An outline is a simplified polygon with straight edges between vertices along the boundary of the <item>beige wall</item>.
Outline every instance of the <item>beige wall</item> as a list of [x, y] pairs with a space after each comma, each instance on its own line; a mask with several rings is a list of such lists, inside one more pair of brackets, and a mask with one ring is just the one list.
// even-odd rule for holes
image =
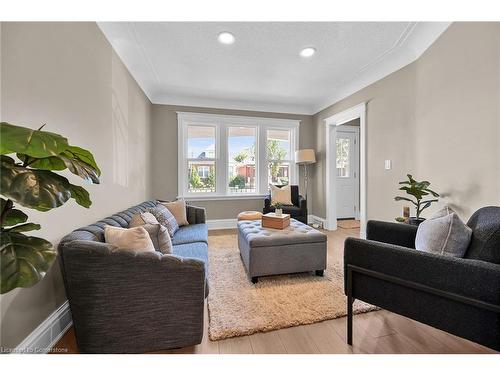
[[[95, 23], [1, 23], [1, 120], [34, 128], [46, 123], [46, 130], [66, 135], [71, 143], [92, 150], [102, 170], [101, 185], [85, 186], [91, 194], [93, 205], [89, 210], [79, 206], [72, 201], [57, 209], [44, 213], [29, 211], [30, 221], [42, 224], [42, 230], [33, 233], [56, 243], [65, 234], [76, 228], [150, 198], [149, 158], [151, 104], [121, 62]], [[1, 347], [15, 347], [66, 299], [57, 261], [43, 280], [32, 288], [15, 290], [1, 296]], [[77, 177], [71, 176], [73, 183], [82, 183]]]
[[[413, 173], [417, 178], [430, 180], [434, 188], [443, 194], [443, 199], [431, 212], [443, 204], [451, 204], [466, 220], [473, 211], [483, 205], [500, 205], [500, 56], [500, 23], [454, 23], [420, 58], [411, 64], [318, 113], [313, 117], [317, 131], [317, 147], [321, 154], [320, 161], [315, 168], [313, 213], [325, 217], [325, 133], [323, 119], [362, 102], [367, 102], [367, 218], [389, 220], [401, 214], [402, 205], [392, 199], [397, 193], [397, 183], [408, 173]], [[393, 159], [393, 170], [384, 170], [384, 159]]]
[[417, 156], [415, 170], [417, 174], [430, 180], [443, 197], [442, 202], [451, 205], [462, 217], [467, 218], [477, 209], [486, 205], [500, 205], [500, 23], [458, 23], [452, 25], [421, 57], [417, 62], [416, 143]]
[[[301, 121], [299, 131], [299, 148], [314, 148], [315, 138], [315, 128], [312, 124], [312, 116], [276, 113], [247, 111], [163, 105], [154, 104], [152, 112], [153, 125], [152, 132], [152, 187], [153, 197], [163, 199], [174, 199], [177, 195], [177, 142], [177, 111], [188, 112], [213, 113], [218, 114], [260, 117], [296, 119]], [[236, 218], [237, 214], [244, 210], [256, 210], [261, 211], [263, 207], [263, 199], [254, 199], [240, 200], [197, 201], [192, 203], [207, 208], [207, 218], [211, 220]], [[301, 184], [303, 187], [302, 169], [301, 171]]]
[[[316, 135], [317, 149], [319, 157], [313, 176], [313, 214], [325, 218], [326, 214], [326, 193], [325, 189], [326, 157], [326, 131], [324, 119], [363, 102], [367, 102], [366, 130], [367, 138], [367, 217], [391, 220], [399, 214], [399, 204], [392, 199], [395, 195], [394, 182], [399, 180], [412, 166], [412, 162], [414, 147], [412, 142], [415, 100], [414, 80], [416, 67], [412, 64], [400, 70], [314, 115], [314, 122], [317, 128]], [[391, 159], [394, 167], [390, 170], [384, 170], [384, 163], [385, 159]]]

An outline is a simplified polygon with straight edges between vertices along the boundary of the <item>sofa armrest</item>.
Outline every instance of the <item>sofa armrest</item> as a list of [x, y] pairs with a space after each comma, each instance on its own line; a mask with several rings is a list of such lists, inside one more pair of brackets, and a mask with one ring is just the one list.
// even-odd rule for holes
[[201, 207], [199, 207], [187, 204], [186, 207], [187, 219], [190, 225], [191, 224], [202, 224], [206, 222], [206, 212], [205, 208]]
[[302, 212], [306, 212], [307, 208], [307, 201], [303, 196], [299, 195], [298, 201], [299, 205], [299, 209], [300, 208]]
[[[174, 347], [200, 341], [203, 333], [203, 314], [205, 294], [205, 268], [202, 261], [154, 252], [117, 251], [113, 246], [93, 241], [71, 241], [60, 246], [61, 265], [64, 269], [66, 294], [69, 300], [79, 346], [84, 352], [115, 352], [144, 351], [169, 347]], [[135, 340], [131, 343], [130, 338], [135, 336]], [[107, 338], [103, 344], [102, 336]]]
[[344, 253], [344, 266], [353, 265], [383, 274], [463, 296], [500, 306], [500, 265], [483, 261], [445, 256], [412, 249], [396, 245], [354, 238], [349, 238], [345, 240]]
[[415, 248], [415, 239], [418, 226], [399, 223], [395, 223], [371, 220], [367, 224], [367, 239], [380, 242], [397, 245], [409, 248]]
[[271, 195], [267, 195], [264, 200], [264, 207], [266, 208], [270, 208], [271, 206]]

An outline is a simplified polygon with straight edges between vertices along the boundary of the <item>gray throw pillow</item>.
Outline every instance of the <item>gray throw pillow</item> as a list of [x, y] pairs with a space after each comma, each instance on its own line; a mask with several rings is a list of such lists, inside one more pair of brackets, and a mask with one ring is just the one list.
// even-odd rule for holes
[[136, 213], [131, 219], [129, 223], [129, 228], [138, 227], [143, 227], [148, 233], [150, 237], [153, 244], [155, 250], [160, 252], [164, 254], [172, 254], [172, 245], [171, 238], [168, 231], [166, 227], [161, 225], [153, 214], [149, 212], [144, 212], [142, 213]]
[[170, 235], [167, 228], [158, 223], [156, 224], [145, 224], [142, 226], [148, 233], [152, 241], [155, 250], [160, 252], [164, 254], [172, 254], [172, 244]]
[[179, 226], [175, 218], [171, 212], [162, 204], [159, 204], [154, 207], [148, 209], [145, 211], [152, 213], [161, 225], [166, 227], [170, 236], [173, 237], [175, 233], [179, 228]]
[[421, 223], [418, 228], [415, 241], [415, 249], [443, 255], [453, 256], [462, 258], [464, 256], [471, 240], [472, 229], [465, 225], [455, 212], [450, 207], [445, 207], [430, 218]]

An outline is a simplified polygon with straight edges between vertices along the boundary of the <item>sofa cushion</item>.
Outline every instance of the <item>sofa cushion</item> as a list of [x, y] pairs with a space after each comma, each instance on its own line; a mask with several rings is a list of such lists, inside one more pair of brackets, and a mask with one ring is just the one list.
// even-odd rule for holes
[[203, 261], [205, 270], [205, 297], [207, 297], [209, 293], [209, 288], [208, 277], [209, 273], [208, 254], [208, 247], [207, 243], [203, 242], [198, 242], [192, 243], [181, 244], [173, 246], [173, 255], [185, 258], [189, 258], [196, 259]]
[[207, 243], [203, 242], [197, 242], [195, 243], [190, 243], [175, 245], [173, 246], [172, 253], [173, 255], [185, 258], [191, 258], [200, 260], [204, 262], [206, 279], [208, 279], [208, 247]]
[[178, 231], [174, 235], [172, 238], [172, 242], [174, 246], [176, 245], [200, 242], [208, 243], [208, 228], [206, 224], [194, 224], [186, 226], [180, 227]]
[[448, 256], [463, 257], [469, 245], [472, 232], [471, 228], [465, 225], [451, 208], [445, 207], [430, 218], [421, 223], [418, 228], [415, 240], [415, 249]]
[[296, 206], [286, 205], [284, 205], [283, 208], [282, 207], [284, 213], [294, 214], [295, 215], [299, 215], [301, 212], [301, 208]]
[[472, 235], [471, 242], [465, 256], [467, 258], [481, 260], [493, 263], [500, 264], [500, 207], [494, 206], [490, 206], [479, 209], [472, 215], [467, 224], [473, 230]]

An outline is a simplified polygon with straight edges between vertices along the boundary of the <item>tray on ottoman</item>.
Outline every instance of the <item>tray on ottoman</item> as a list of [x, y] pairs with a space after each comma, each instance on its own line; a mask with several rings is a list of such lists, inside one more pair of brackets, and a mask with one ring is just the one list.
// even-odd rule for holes
[[313, 271], [322, 276], [327, 264], [327, 236], [319, 231], [292, 218], [288, 227], [282, 230], [262, 227], [260, 220], [238, 221], [238, 244], [242, 260], [252, 282], [257, 282], [259, 276], [264, 276]]

